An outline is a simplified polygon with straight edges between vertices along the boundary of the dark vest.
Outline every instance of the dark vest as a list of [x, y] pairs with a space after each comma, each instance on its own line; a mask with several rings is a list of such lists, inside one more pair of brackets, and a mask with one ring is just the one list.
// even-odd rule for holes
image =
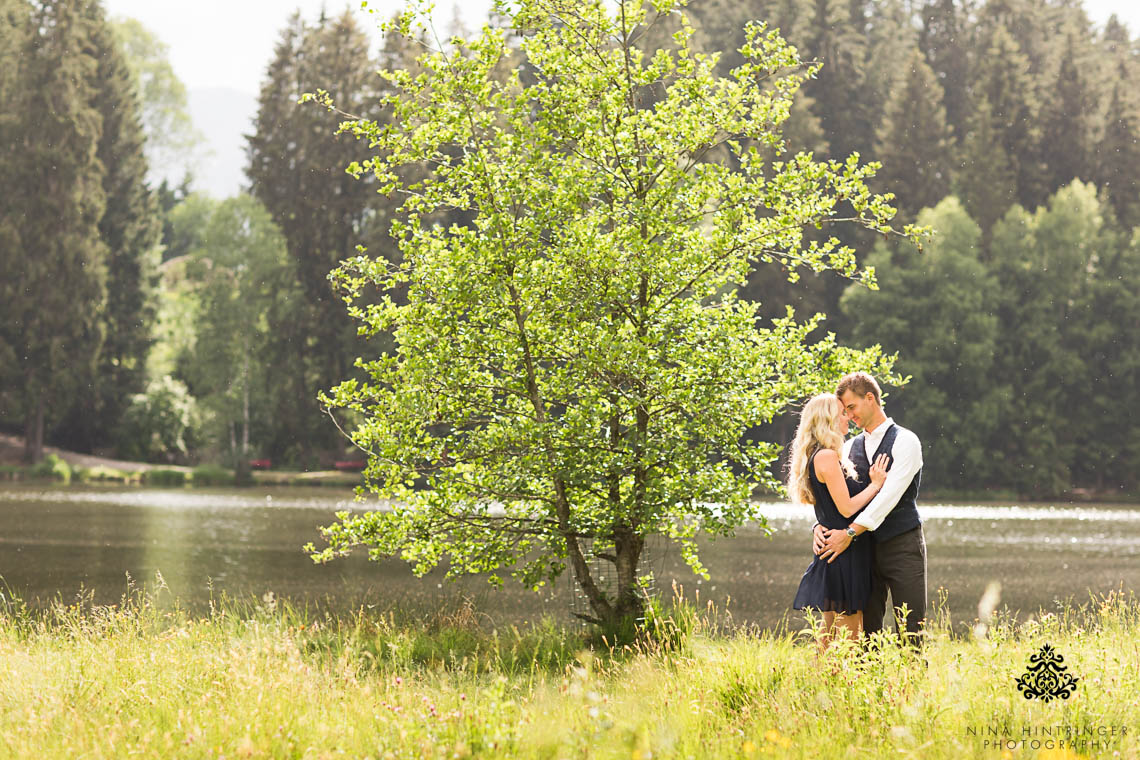
[[[921, 522], [917, 509], [916, 503], [921, 477], [921, 468], [895, 505], [878, 528], [871, 532], [876, 542], [883, 541], [920, 526]], [[865, 435], [860, 433], [853, 441], [849, 453], [849, 457], [859, 477], [860, 483], [866, 484], [870, 482], [869, 474], [872, 460], [880, 454], [891, 455], [899, 428], [896, 424], [892, 424], [885, 434], [873, 458], [868, 458], [866, 450]], [[894, 461], [892, 456], [888, 471]]]

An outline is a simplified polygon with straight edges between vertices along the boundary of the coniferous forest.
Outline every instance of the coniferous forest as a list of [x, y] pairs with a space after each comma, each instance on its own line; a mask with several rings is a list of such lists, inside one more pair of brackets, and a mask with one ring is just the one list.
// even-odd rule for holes
[[[787, 149], [842, 159], [853, 153], [882, 163], [872, 189], [896, 194], [897, 222], [929, 225], [935, 233], [921, 250], [862, 231], [843, 240], [876, 268], [879, 290], [873, 291], [831, 272], [792, 283], [777, 264], [759, 264], [738, 289], [768, 319], [821, 312], [842, 343], [896, 352], [905, 387], [888, 387], [887, 412], [924, 440], [924, 489], [1043, 497], [1140, 493], [1140, 431], [1129, 423], [1140, 394], [1140, 43], [1116, 20], [1094, 26], [1079, 3], [1062, 0], [691, 0], [688, 9], [701, 48], [720, 53], [723, 73], [738, 65], [747, 21], [765, 20], [822, 69], [804, 85], [783, 131]], [[308, 91], [327, 90], [342, 110], [383, 123], [381, 69], [415, 69], [419, 48], [390, 39], [376, 55], [360, 16], [292, 17], [266, 66], [257, 114], [247, 136], [247, 193], [223, 200], [196, 194], [191, 176], [178, 187], [148, 181], [160, 145], [176, 144], [169, 119], [147, 118], [157, 109], [178, 116], [177, 87], [156, 95], [148, 77], [163, 60], [140, 60], [125, 41], [130, 26], [109, 22], [98, 0], [0, 0], [0, 431], [26, 436], [29, 459], [39, 459], [44, 444], [147, 461], [246, 465], [253, 457], [300, 469], [321, 467], [345, 456], [345, 439], [317, 402], [317, 394], [358, 373], [354, 360], [384, 352], [385, 338], [360, 338], [327, 274], [361, 245], [374, 257], [396, 255], [387, 231], [400, 200], [378, 194], [376, 182], [343, 171], [361, 152], [350, 134], [335, 135], [340, 117], [299, 98]], [[786, 443], [795, 425], [791, 414], [762, 433]], [[667, 21], [645, 37], [668, 45]], [[459, 214], [440, 225], [469, 223]]]

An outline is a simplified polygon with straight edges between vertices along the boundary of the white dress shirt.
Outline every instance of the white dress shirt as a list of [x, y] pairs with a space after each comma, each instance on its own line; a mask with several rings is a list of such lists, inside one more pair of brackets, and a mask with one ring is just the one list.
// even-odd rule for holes
[[[877, 529], [897, 503], [923, 465], [920, 440], [913, 432], [899, 427], [891, 453], [891, 467], [880, 490], [870, 502], [853, 521], [869, 530]], [[895, 422], [889, 417], [871, 432], [863, 432], [866, 455], [870, 463], [874, 464], [874, 456], [886, 433]], [[845, 441], [843, 455], [848, 458], [855, 438]]]

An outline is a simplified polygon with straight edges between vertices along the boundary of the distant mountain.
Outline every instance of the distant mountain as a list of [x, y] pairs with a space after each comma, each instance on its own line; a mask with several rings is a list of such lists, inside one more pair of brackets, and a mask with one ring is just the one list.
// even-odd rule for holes
[[245, 163], [245, 134], [252, 132], [257, 108], [257, 95], [230, 88], [214, 87], [188, 90], [188, 105], [195, 128], [204, 134], [206, 143], [194, 171], [193, 189], [221, 199], [238, 193], [245, 183], [244, 169]]

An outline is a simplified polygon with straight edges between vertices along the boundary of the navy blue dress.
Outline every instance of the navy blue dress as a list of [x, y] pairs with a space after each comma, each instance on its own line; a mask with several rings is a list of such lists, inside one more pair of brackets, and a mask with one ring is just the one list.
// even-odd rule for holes
[[[868, 531], [854, 538], [850, 546], [831, 563], [816, 555], [802, 578], [792, 606], [797, 610], [811, 608], [822, 611], [849, 613], [861, 611], [865, 608], [870, 591], [872, 571], [873, 543]], [[845, 518], [838, 510], [825, 484], [815, 475], [814, 454], [808, 466], [810, 486], [815, 497], [814, 507], [817, 522], [829, 529], [846, 529], [855, 517]], [[853, 495], [863, 490], [867, 485], [847, 480], [848, 489]]]

